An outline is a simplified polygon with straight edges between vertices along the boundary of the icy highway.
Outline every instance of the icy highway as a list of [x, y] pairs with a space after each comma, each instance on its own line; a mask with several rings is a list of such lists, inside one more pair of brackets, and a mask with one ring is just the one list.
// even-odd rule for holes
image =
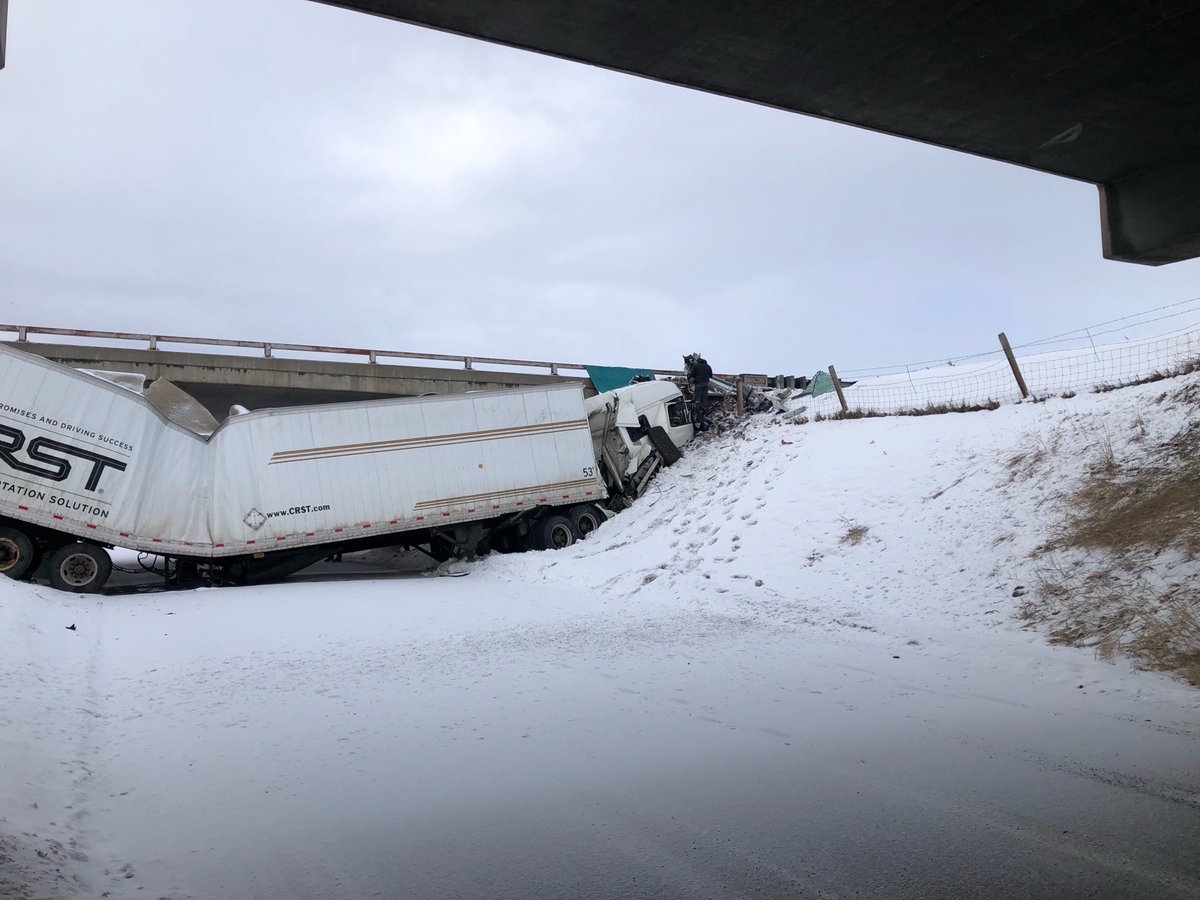
[[[578, 614], [578, 598], [561, 590], [473, 583], [475, 578], [409, 578], [337, 582], [317, 576], [300, 585], [68, 601], [62, 615], [78, 628], [50, 636], [76, 661], [82, 706], [69, 736], [75, 778], [54, 821], [67, 820], [83, 856], [70, 889], [84, 896], [201, 898], [514, 897], [1195, 897], [1200, 889], [1200, 717], [1154, 702], [1131, 712], [1129, 698], [1098, 687], [1091, 667], [1006, 672], [1001, 689], [995, 665], [866, 636], [852, 641], [721, 613], [679, 615], [646, 600], [636, 615]], [[47, 704], [63, 685], [46, 685]]]

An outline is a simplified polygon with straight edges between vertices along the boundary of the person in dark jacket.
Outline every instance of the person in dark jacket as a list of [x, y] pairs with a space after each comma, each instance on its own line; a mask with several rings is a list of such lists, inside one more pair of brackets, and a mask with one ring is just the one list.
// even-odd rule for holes
[[688, 371], [688, 379], [692, 387], [693, 403], [693, 421], [699, 430], [707, 430], [705, 419], [709, 386], [709, 382], [713, 374], [711, 367], [704, 358], [697, 353], [693, 353], [689, 358], [691, 360]]

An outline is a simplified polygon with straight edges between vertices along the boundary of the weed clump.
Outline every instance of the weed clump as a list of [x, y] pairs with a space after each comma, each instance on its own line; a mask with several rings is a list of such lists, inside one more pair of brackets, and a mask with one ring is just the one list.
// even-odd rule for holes
[[1182, 363], [1170, 369], [1164, 370], [1159, 370], [1142, 377], [1116, 382], [1107, 382], [1093, 386], [1093, 393], [1105, 393], [1128, 387], [1157, 382], [1189, 374], [1200, 371], [1200, 357]]
[[847, 526], [847, 530], [840, 539], [840, 543], [849, 546], [855, 546], [861, 543], [869, 533], [870, 527], [851, 520], [843, 519], [843, 524]]
[[982, 403], [930, 403], [923, 407], [910, 408], [889, 413], [871, 409], [856, 408], [848, 411], [837, 410], [829, 414], [815, 413], [811, 420], [815, 422], [828, 421], [836, 421], [893, 416], [921, 416], [984, 411], [991, 411], [999, 408], [999, 402], [989, 399]]

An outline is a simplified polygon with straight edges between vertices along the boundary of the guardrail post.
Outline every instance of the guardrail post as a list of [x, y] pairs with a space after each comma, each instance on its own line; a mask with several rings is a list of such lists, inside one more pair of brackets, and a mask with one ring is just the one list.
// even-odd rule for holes
[[272, 344], [264, 344], [263, 347], [264, 353], [264, 357], [271, 358], [272, 354]]
[[157, 336], [151, 335], [149, 339], [149, 344], [148, 349], [152, 351], [157, 350]]
[[1014, 376], [1023, 398], [1028, 398], [1029, 392], [1010, 345], [1005, 333], [1001, 332], [998, 336], [1003, 350], [1011, 367]]
[[848, 407], [840, 381], [836, 373], [834, 366], [830, 365], [828, 369], [831, 378], [844, 414], [848, 413]]
[[375, 350], [370, 350], [368, 355], [368, 359], [370, 364], [377, 364], [377, 355]]
[[18, 333], [17, 342], [27, 342], [27, 326], [18, 326]]
[[559, 374], [558, 367], [556, 363], [552, 363], [550, 367], [550, 373], [552, 376], [556, 376]]
[[472, 370], [472, 359], [469, 357], [464, 357], [464, 370]]

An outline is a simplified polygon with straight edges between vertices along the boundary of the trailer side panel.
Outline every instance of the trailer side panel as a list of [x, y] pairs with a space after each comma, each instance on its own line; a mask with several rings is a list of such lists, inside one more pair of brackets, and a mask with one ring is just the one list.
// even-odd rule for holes
[[503, 516], [522, 509], [604, 499], [605, 491], [598, 477], [580, 386], [568, 384], [534, 388], [264, 411], [228, 420], [212, 439], [215, 463], [211, 528], [217, 557], [250, 548], [265, 550], [392, 532], [405, 532]]

